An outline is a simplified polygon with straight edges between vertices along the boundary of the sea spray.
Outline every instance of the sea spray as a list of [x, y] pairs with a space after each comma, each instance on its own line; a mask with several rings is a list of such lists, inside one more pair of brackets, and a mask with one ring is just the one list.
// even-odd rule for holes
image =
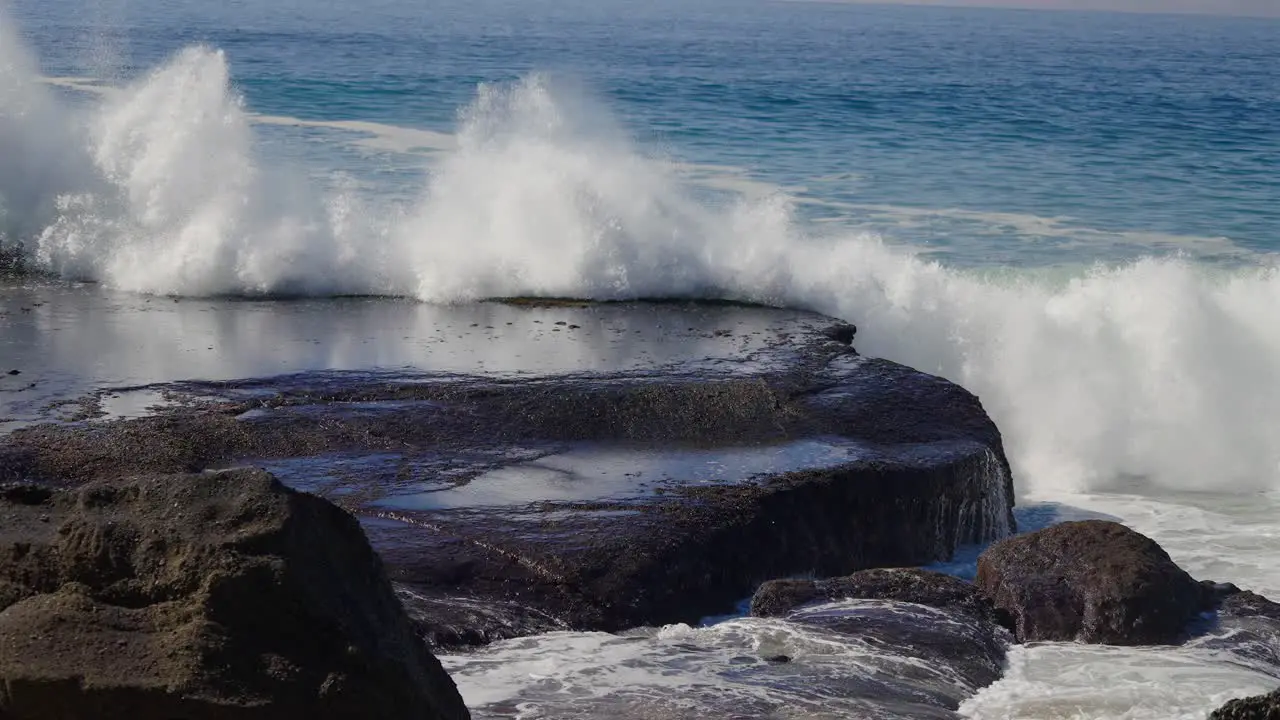
[[35, 234], [57, 217], [56, 201], [59, 194], [84, 187], [84, 170], [88, 160], [67, 116], [38, 82], [35, 63], [20, 39], [15, 25], [0, 7], [0, 255], [13, 256], [19, 246], [27, 247]]
[[103, 98], [86, 125], [93, 174], [106, 186], [101, 192], [62, 195], [59, 199], [60, 215], [39, 236], [35, 258], [42, 266], [66, 277], [101, 281], [124, 290], [175, 295], [372, 293], [395, 294], [396, 288], [376, 285], [377, 274], [357, 262], [361, 249], [351, 243], [377, 241], [351, 233], [346, 202], [309, 188], [298, 171], [265, 166], [257, 155], [242, 98], [231, 90], [228, 65], [222, 51], [196, 46], [185, 50], [140, 82]]
[[127, 290], [177, 295], [372, 294], [413, 296], [429, 302], [456, 302], [497, 295], [566, 295], [610, 299], [649, 296], [717, 296], [807, 307], [858, 322], [858, 349], [946, 376], [978, 394], [1003, 431], [1016, 478], [1036, 489], [1097, 489], [1129, 476], [1186, 489], [1274, 487], [1280, 466], [1280, 279], [1269, 269], [1210, 270], [1176, 257], [1151, 258], [1053, 280], [1010, 272], [1000, 278], [948, 268], [854, 230], [817, 232], [797, 220], [785, 193], [709, 205], [687, 186], [672, 163], [643, 153], [605, 110], [542, 75], [482, 89], [460, 116], [457, 147], [439, 157], [415, 202], [401, 206], [361, 195], [348, 185], [317, 187], [297, 169], [265, 166], [223, 53], [210, 48], [190, 48], [81, 117], [46, 94], [9, 21], [0, 13], [0, 188], [5, 244], [23, 243], [46, 270]]

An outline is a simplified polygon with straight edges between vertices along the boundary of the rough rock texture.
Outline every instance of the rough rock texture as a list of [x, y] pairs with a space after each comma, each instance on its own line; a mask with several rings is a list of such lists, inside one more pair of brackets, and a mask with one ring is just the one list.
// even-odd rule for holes
[[289, 490], [261, 471], [239, 471], [90, 483], [72, 491], [26, 485], [8, 486], [0, 493], [0, 718], [7, 720], [110, 719], [363, 718], [465, 719], [469, 716], [453, 683], [416, 634], [356, 520], [324, 500]]
[[0, 241], [0, 276], [12, 274], [16, 275], [22, 273], [25, 265], [23, 254], [23, 247], [19, 244], [6, 244]]
[[1230, 701], [1209, 716], [1209, 720], [1280, 720], [1280, 689], [1268, 694]]
[[980, 556], [975, 584], [1001, 608], [1009, 612], [1015, 620], [1020, 641], [1069, 641], [1126, 645], [1175, 643], [1185, 636], [1188, 624], [1206, 605], [1205, 593], [1201, 585], [1180, 569], [1154, 541], [1117, 523], [1093, 520], [1065, 523], [997, 543]]
[[868, 599], [907, 602], [966, 613], [975, 618], [1015, 630], [1012, 619], [1006, 612], [998, 609], [970, 583], [950, 575], [913, 568], [864, 570], [845, 577], [818, 580], [796, 579], [770, 581], [762, 585], [751, 599], [750, 614], [762, 617], [783, 616], [804, 604], [845, 599]]
[[1267, 598], [1252, 592], [1237, 590], [1227, 593], [1220, 601], [1218, 605], [1218, 613], [1220, 618], [1256, 618], [1276, 621], [1280, 621], [1280, 603], [1275, 603]]
[[427, 639], [442, 645], [477, 643], [552, 629], [614, 629], [688, 621], [726, 612], [763, 581], [805, 572], [834, 577], [870, 567], [918, 565], [949, 557], [958, 545], [1000, 538], [1012, 529], [1012, 481], [999, 434], [976, 397], [952, 383], [891, 362], [859, 356], [848, 344], [853, 329], [823, 316], [771, 309], [669, 303], [505, 309], [501, 320], [451, 332], [445, 344], [483, 343], [484, 358], [560, 356], [613, 357], [622, 369], [522, 376], [435, 374], [318, 373], [222, 383], [187, 383], [159, 388], [179, 400], [156, 416], [75, 426], [49, 425], [19, 430], [0, 459], [0, 476], [65, 484], [140, 472], [169, 473], [241, 465], [265, 467], [290, 486], [321, 494], [358, 515]]

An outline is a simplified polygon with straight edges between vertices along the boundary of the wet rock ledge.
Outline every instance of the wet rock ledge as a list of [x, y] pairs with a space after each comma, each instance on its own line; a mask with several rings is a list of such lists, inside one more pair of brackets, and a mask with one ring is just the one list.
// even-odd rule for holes
[[[187, 382], [146, 389], [170, 397], [170, 405], [148, 417], [44, 425], [14, 432], [0, 455], [0, 477], [57, 487], [243, 466], [262, 467], [290, 486], [322, 495], [358, 516], [423, 635], [434, 645], [457, 646], [556, 629], [615, 629], [687, 621], [728, 611], [764, 580], [801, 574], [835, 576], [870, 567], [915, 565], [948, 558], [959, 544], [994, 540], [1012, 531], [1012, 484], [998, 431], [973, 395], [949, 382], [894, 363], [857, 355], [851, 327], [816, 315], [763, 308], [666, 303], [503, 307], [458, 329], [459, 347], [482, 348], [486, 358], [536, 357], [549, 371], [521, 374], [486, 373], [478, 361], [470, 372], [421, 370], [320, 373], [216, 383]], [[555, 359], [606, 355], [612, 362], [557, 371]]]

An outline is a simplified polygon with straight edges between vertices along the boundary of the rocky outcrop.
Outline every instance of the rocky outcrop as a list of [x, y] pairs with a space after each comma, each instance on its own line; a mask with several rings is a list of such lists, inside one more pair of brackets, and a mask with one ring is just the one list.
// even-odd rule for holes
[[1012, 617], [998, 609], [970, 583], [954, 576], [913, 568], [874, 569], [857, 572], [845, 577], [817, 580], [799, 579], [775, 580], [763, 584], [751, 599], [750, 614], [760, 617], [784, 616], [796, 608], [812, 603], [849, 599], [867, 599], [906, 602], [968, 614], [977, 619], [1014, 629]]
[[460, 720], [469, 716], [453, 683], [416, 634], [356, 520], [324, 500], [289, 490], [261, 471], [236, 471], [90, 483], [73, 491], [12, 484], [0, 492], [0, 716], [8, 720], [83, 718], [134, 720], [269, 718], [399, 718]]
[[476, 643], [553, 629], [616, 630], [689, 621], [727, 612], [765, 580], [808, 572], [832, 577], [871, 567], [920, 565], [949, 557], [959, 545], [1001, 538], [1012, 530], [1012, 481], [998, 431], [974, 395], [945, 380], [884, 360], [861, 357], [847, 344], [853, 329], [822, 316], [766, 308], [678, 303], [502, 308], [499, 322], [467, 323], [450, 332], [450, 342], [483, 333], [485, 357], [617, 354], [624, 369], [510, 377], [445, 374], [322, 373], [226, 383], [165, 386], [171, 407], [155, 416], [78, 427], [46, 426], [17, 431], [0, 472], [50, 482], [75, 482], [139, 472], [168, 473], [241, 465], [264, 467], [291, 486], [321, 494], [361, 517], [370, 540], [405, 593], [425, 636], [441, 645]]
[[1186, 635], [1188, 625], [1206, 605], [1206, 590], [1173, 562], [1154, 541], [1117, 523], [1091, 520], [1063, 524], [998, 542], [980, 556], [975, 585], [999, 607], [1013, 616], [1020, 641], [1076, 641], [1124, 645], [1176, 643]]
[[1209, 720], [1280, 720], [1280, 689], [1268, 694], [1240, 699], [1231, 700], [1209, 716]]

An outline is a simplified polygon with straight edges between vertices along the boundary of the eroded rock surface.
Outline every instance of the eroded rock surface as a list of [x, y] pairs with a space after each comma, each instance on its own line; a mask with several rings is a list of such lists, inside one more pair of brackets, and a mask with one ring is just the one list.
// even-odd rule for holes
[[991, 546], [979, 559], [975, 584], [1000, 608], [1013, 615], [1020, 641], [1068, 641], [1128, 645], [1177, 643], [1186, 636], [1188, 624], [1206, 607], [1206, 590], [1173, 562], [1154, 541], [1118, 523], [1090, 520], [1064, 523], [1039, 531], [1010, 538]]
[[356, 520], [327, 501], [285, 488], [263, 471], [241, 471], [92, 482], [72, 491], [13, 484], [0, 492], [0, 717], [10, 720], [89, 718], [135, 720], [270, 718], [399, 718], [459, 720], [469, 717], [455, 686], [415, 632]]
[[[319, 493], [357, 514], [428, 639], [443, 645], [475, 643], [555, 629], [616, 629], [684, 622], [727, 611], [763, 581], [804, 572], [835, 576], [870, 567], [917, 565], [949, 557], [958, 545], [1002, 537], [1012, 529], [1012, 482], [998, 431], [973, 395], [946, 381], [888, 361], [860, 357], [848, 344], [852, 328], [820, 316], [761, 308], [671, 303], [501, 308], [450, 326], [433, 359], [452, 346], [475, 354], [475, 372], [325, 372], [255, 380], [165, 385], [169, 405], [159, 415], [20, 429], [0, 459], [0, 475], [67, 484], [140, 472], [169, 473], [242, 465], [265, 467], [293, 487]], [[525, 375], [485, 371], [497, 362], [550, 369]]]

